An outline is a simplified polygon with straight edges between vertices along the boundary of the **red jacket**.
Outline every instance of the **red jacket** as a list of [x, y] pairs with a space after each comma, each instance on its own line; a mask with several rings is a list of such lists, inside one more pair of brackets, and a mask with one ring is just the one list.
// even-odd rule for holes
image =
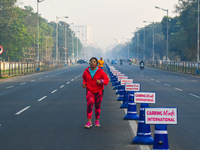
[[[92, 92], [93, 93], [97, 93], [103, 90], [104, 89], [104, 85], [107, 85], [109, 83], [109, 79], [106, 74], [103, 70], [104, 69], [98, 68], [97, 70], [93, 78], [93, 80], [90, 74], [89, 69], [91, 67], [87, 67], [89, 68], [86, 68], [84, 72], [82, 77], [83, 79], [83, 84], [86, 84], [86, 88], [87, 90]], [[98, 80], [103, 79], [103, 84], [97, 84], [96, 82], [97, 78]]]

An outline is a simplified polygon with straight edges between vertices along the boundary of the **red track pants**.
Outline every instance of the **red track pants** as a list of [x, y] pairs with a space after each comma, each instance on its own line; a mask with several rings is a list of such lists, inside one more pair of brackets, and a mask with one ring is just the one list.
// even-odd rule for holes
[[92, 118], [93, 108], [94, 103], [95, 105], [95, 115], [96, 119], [99, 119], [101, 110], [101, 104], [103, 96], [103, 91], [97, 93], [93, 93], [89, 91], [87, 91], [86, 99], [87, 101], [87, 118], [90, 119]]

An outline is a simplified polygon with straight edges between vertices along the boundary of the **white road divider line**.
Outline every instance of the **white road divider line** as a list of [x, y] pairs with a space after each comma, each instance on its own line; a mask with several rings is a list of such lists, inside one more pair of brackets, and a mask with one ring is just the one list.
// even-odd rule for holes
[[163, 85], [170, 86], [169, 84], [165, 84]]
[[40, 81], [42, 78], [39, 78]]
[[26, 82], [25, 82], [23, 83], [19, 84], [22, 85], [26, 84]]
[[74, 78], [77, 79], [77, 77]]
[[[132, 120], [128, 120], [129, 123], [134, 134], [135, 137], [137, 134], [137, 129], [138, 125], [136, 121]], [[140, 150], [150, 150], [150, 147], [147, 145], [139, 145]], [[127, 114], [127, 109], [124, 109], [125, 114]], [[122, 105], [122, 102], [121, 103]]]
[[175, 89], [179, 91], [184, 91], [182, 89], [176, 88]]
[[48, 76], [45, 76], [45, 78], [48, 78]]
[[69, 82], [65, 83], [67, 84], [71, 83]]
[[70, 80], [73, 81], [74, 81], [74, 79]]
[[152, 77], [151, 80], [154, 80]]
[[57, 90], [58, 89], [55, 90], [51, 92], [52, 94], [56, 92]]
[[190, 93], [188, 94], [197, 98], [200, 98], [200, 96], [195, 95], [195, 94]]
[[31, 80], [30, 82], [35, 82], [35, 80]]
[[62, 85], [62, 86], [59, 87], [62, 88], [66, 85]]
[[190, 81], [194, 82], [198, 82], [199, 81], [193, 80]]
[[12, 88], [15, 86], [10, 86], [5, 88], [8, 88], [6, 89]]
[[18, 115], [30, 108], [32, 106], [28, 106], [18, 112], [14, 114], [17, 115]]
[[46, 98], [48, 96], [45, 96], [43, 97], [38, 100], [39, 102]]
[[161, 83], [160, 81], [156, 80], [156, 82]]

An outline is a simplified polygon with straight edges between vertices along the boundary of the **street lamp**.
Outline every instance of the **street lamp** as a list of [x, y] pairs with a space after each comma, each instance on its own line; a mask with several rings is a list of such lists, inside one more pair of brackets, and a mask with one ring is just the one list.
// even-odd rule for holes
[[57, 59], [58, 47], [58, 19], [63, 18], [68, 18], [68, 16], [63, 16], [65, 17], [56, 17], [56, 22], [57, 26], [56, 31], [56, 61], [57, 63]]
[[37, 61], [39, 64], [39, 3], [45, 1], [43, 0], [37, 0]]
[[196, 74], [199, 74], [199, 0], [198, 1], [198, 17], [197, 21], [198, 19], [197, 23], [198, 21], [197, 30], [197, 67]]
[[160, 9], [167, 12], [167, 54], [166, 59], [168, 62], [168, 9], [164, 9], [157, 6], [155, 6], [156, 9]]
[[153, 53], [153, 59], [152, 59], [154, 62], [154, 21], [152, 22], [148, 21], [144, 21], [142, 22], [147, 23], [148, 22], [153, 24], [153, 45], [152, 49]]
[[[77, 37], [77, 62], [78, 60], [78, 35]], [[81, 32], [79, 31], [75, 32], [77, 33]]]
[[[69, 65], [68, 64], [68, 56], [69, 50], [66, 55], [67, 45], [67, 35], [66, 26], [68, 25], [65, 25], [65, 66]], [[74, 23], [69, 23], [71, 24], [68, 24], [69, 26]], [[67, 55], [67, 59], [66, 61], [66, 57]]]

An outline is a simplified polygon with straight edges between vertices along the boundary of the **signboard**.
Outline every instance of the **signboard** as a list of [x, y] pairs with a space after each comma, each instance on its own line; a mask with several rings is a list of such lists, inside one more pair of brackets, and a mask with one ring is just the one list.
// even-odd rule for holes
[[3, 52], [3, 48], [0, 44], [0, 56]]
[[116, 75], [121, 74], [121, 72], [117, 71], [119, 72], [115, 72], [112, 74]]
[[121, 79], [128, 79], [128, 76], [118, 76], [118, 81], [121, 81]]
[[137, 103], [155, 103], [156, 97], [156, 96], [155, 92], [135, 92], [134, 95], [134, 102]]
[[119, 71], [117, 70], [112, 70], [112, 72], [113, 74]]
[[140, 91], [140, 83], [126, 83], [125, 86], [125, 91]]
[[148, 124], [177, 124], [177, 108], [145, 108], [145, 123]]
[[117, 76], [125, 76], [125, 74], [118, 73]]
[[121, 85], [125, 85], [125, 83], [133, 83], [133, 79], [121, 79]]

